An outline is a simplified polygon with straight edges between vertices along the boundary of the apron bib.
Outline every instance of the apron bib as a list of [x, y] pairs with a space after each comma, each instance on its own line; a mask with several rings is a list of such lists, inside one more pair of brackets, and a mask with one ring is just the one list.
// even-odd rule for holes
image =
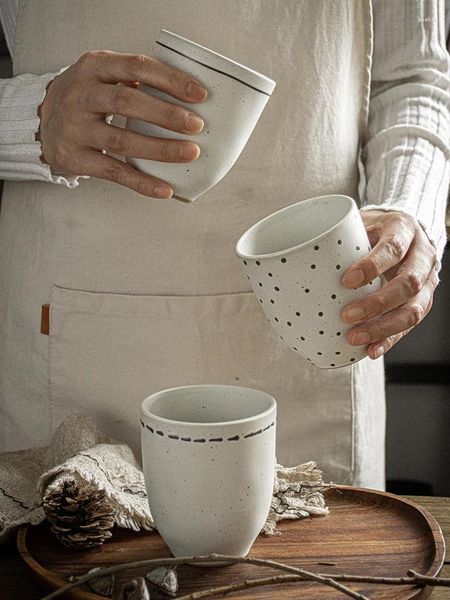
[[[77, 408], [91, 415], [106, 433], [127, 442], [139, 456], [139, 406], [144, 397], [163, 388], [189, 384], [218, 383], [256, 387], [273, 395], [278, 403], [277, 460], [287, 466], [315, 459], [328, 480], [384, 488], [384, 418], [383, 361], [364, 360], [351, 367], [328, 371], [315, 368], [282, 344], [267, 322], [233, 252], [237, 238], [254, 222], [281, 208], [308, 197], [334, 193], [348, 194], [359, 201], [359, 152], [367, 121], [372, 47], [372, 18], [370, 0], [242, 0], [147, 0], [119, 1], [21, 0], [16, 32], [14, 74], [51, 72], [76, 61], [88, 49], [152, 54], [152, 43], [162, 27], [189, 38], [275, 79], [278, 84], [253, 134], [237, 163], [221, 182], [193, 204], [149, 199], [121, 186], [97, 179], [82, 180], [75, 190], [44, 182], [5, 182], [0, 222], [0, 450], [11, 450], [45, 444], [63, 418]], [[40, 334], [41, 305], [50, 303], [50, 336]]]

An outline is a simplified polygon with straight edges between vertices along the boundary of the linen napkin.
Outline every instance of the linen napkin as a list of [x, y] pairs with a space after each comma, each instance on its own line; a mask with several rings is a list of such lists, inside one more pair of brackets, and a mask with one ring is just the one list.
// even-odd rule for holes
[[[20, 525], [25, 523], [38, 524], [45, 519], [42, 502], [44, 495], [60, 488], [66, 479], [74, 480], [78, 485], [91, 484], [95, 489], [104, 491], [114, 511], [114, 517], [116, 526], [139, 530], [153, 530], [155, 526], [148, 503], [142, 469], [129, 446], [107, 437], [85, 413], [72, 413], [55, 431], [49, 446], [0, 454], [0, 544], [9, 539]], [[281, 535], [276, 528], [277, 521], [327, 514], [329, 510], [320, 489], [324, 484], [321, 471], [317, 469], [313, 461], [293, 467], [284, 467], [276, 462], [273, 496], [270, 511], [262, 532], [269, 535]]]

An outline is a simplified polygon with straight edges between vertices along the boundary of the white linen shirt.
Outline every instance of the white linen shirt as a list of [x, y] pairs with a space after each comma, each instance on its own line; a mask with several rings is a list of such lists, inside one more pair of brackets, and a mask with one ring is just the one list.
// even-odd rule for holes
[[[416, 217], [437, 250], [437, 270], [446, 243], [445, 214], [450, 172], [450, 58], [445, 46], [445, 31], [444, 0], [373, 0], [373, 61], [371, 71], [371, 88], [368, 126], [361, 150], [360, 163], [361, 182], [360, 192], [363, 209], [399, 210]], [[11, 79], [0, 80], [0, 178], [15, 180], [41, 180], [65, 185], [72, 188], [77, 187], [79, 177], [52, 173], [50, 167], [41, 161], [41, 145], [34, 137], [39, 127], [38, 107], [44, 99], [47, 85], [53, 78], [65, 70], [66, 66], [56, 73], [38, 74], [24, 74]], [[10, 53], [14, 56], [14, 34], [19, 0], [1, 0], [0, 15]]]

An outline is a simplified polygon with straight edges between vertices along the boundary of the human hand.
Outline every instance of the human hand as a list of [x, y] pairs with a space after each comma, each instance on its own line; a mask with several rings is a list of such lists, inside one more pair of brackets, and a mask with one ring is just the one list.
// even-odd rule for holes
[[199, 157], [200, 149], [196, 144], [186, 141], [151, 137], [107, 124], [104, 118], [109, 114], [116, 114], [145, 121], [184, 134], [199, 133], [204, 124], [202, 119], [183, 107], [150, 96], [136, 89], [137, 81], [147, 84], [185, 102], [200, 102], [206, 99], [207, 91], [199, 82], [187, 74], [145, 55], [138, 55], [99, 50], [85, 53], [77, 62], [58, 76], [49, 84], [44, 101], [40, 107], [40, 126], [38, 138], [41, 142], [43, 158], [55, 172], [94, 176], [123, 185], [145, 195], [160, 198], [168, 198], [174, 193], [170, 185], [157, 178], [139, 171], [132, 166], [101, 152], [107, 150], [120, 155], [167, 162], [190, 162]]
[[435, 269], [436, 259], [435, 250], [419, 223], [412, 217], [400, 212], [375, 210], [362, 210], [361, 214], [372, 248], [370, 253], [347, 269], [342, 278], [342, 284], [348, 288], [358, 288], [367, 284], [382, 273], [388, 282], [375, 292], [346, 305], [342, 312], [344, 322], [357, 325], [348, 332], [347, 339], [351, 345], [368, 345], [369, 358], [376, 359], [386, 352], [421, 321], [428, 313], [432, 305], [434, 291], [438, 283], [438, 277]]

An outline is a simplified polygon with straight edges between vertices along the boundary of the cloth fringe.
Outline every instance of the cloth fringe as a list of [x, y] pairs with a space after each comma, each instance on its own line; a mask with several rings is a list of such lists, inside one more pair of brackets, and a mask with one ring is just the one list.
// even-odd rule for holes
[[[126, 445], [109, 438], [83, 413], [75, 413], [66, 418], [56, 430], [48, 447], [0, 454], [0, 545], [10, 539], [19, 526], [26, 523], [37, 525], [46, 518], [41, 503], [46, 494], [61, 488], [65, 480], [70, 479], [81, 485], [88, 483], [98, 490], [104, 490], [114, 510], [116, 526], [138, 531], [156, 529], [148, 502], [143, 473], [131, 449]], [[328, 510], [322, 491], [324, 484], [321, 471], [311, 461], [294, 467], [284, 467], [276, 462], [275, 468], [273, 497], [268, 517], [261, 533], [268, 535], [282, 535], [276, 528], [278, 522], [284, 519], [297, 519], [328, 514]]]

